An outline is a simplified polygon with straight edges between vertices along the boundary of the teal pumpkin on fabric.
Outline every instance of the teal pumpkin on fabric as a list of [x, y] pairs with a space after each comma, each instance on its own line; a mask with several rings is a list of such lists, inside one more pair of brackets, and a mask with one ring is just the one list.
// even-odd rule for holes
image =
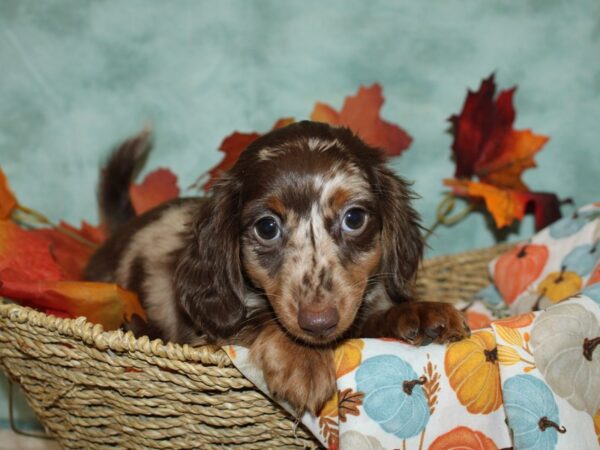
[[575, 234], [585, 226], [588, 222], [585, 217], [583, 217], [579, 216], [566, 217], [556, 222], [550, 226], [550, 236], [556, 239], [566, 238]]
[[563, 260], [562, 265], [566, 270], [578, 273], [579, 275], [584, 276], [590, 274], [600, 260], [600, 245], [596, 244], [586, 244], [575, 247]]
[[476, 294], [476, 298], [482, 301], [487, 305], [492, 307], [496, 307], [505, 303], [501, 295], [498, 291], [494, 284], [490, 284], [489, 286], [481, 290]]
[[600, 282], [599, 282], [587, 287], [582, 291], [582, 294], [586, 296], [595, 302], [599, 305], [600, 305]]
[[583, 228], [587, 223], [600, 217], [600, 211], [595, 209], [584, 211], [579, 211], [571, 216], [570, 217], [566, 217], [556, 222], [550, 226], [550, 236], [556, 239], [566, 238], [575, 234]]
[[412, 437], [420, 433], [427, 425], [430, 415], [429, 406], [422, 385], [425, 380], [419, 377], [409, 364], [399, 357], [388, 355], [383, 355], [370, 358], [364, 361], [356, 373], [357, 390], [365, 394], [363, 405], [366, 414], [387, 432], [395, 435], [400, 438], [405, 439]]
[[551, 450], [555, 448], [558, 440], [558, 433], [567, 432], [559, 423], [559, 411], [552, 393], [544, 382], [530, 375], [517, 375], [506, 380], [503, 387], [504, 404], [509, 425], [512, 430], [515, 447], [520, 450]]

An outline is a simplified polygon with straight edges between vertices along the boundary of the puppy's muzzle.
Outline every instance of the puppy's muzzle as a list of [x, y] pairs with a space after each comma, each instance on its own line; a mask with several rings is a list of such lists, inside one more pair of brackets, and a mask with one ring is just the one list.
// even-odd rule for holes
[[317, 310], [308, 308], [301, 308], [298, 313], [298, 324], [303, 331], [315, 336], [326, 336], [331, 334], [335, 329], [339, 321], [339, 314], [336, 308], [332, 307], [325, 307], [327, 308]]

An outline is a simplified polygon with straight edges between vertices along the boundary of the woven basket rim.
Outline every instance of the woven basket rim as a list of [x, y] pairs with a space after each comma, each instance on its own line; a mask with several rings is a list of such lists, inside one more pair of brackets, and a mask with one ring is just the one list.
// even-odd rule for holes
[[[117, 352], [141, 353], [145, 355], [169, 359], [184, 362], [198, 362], [223, 367], [232, 365], [228, 356], [220, 347], [207, 345], [194, 347], [187, 344], [165, 343], [160, 339], [151, 340], [146, 336], [136, 338], [132, 332], [123, 330], [105, 331], [101, 325], [91, 323], [84, 317], [74, 318], [62, 318], [49, 315], [37, 310], [8, 301], [0, 297], [0, 314], [17, 323], [26, 323], [39, 328], [44, 328], [83, 342], [88, 345], [92, 345], [101, 351], [110, 350]], [[437, 256], [424, 260], [422, 265], [421, 270], [433, 267], [445, 262], [450, 258], [459, 259], [470, 255], [504, 247], [509, 248], [515, 243], [504, 243], [489, 247], [446, 255]]]

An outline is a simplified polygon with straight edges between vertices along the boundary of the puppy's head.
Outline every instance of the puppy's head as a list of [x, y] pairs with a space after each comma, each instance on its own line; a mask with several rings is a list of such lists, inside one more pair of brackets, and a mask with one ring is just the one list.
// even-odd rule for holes
[[203, 306], [191, 316], [217, 313], [217, 317], [200, 319], [215, 334], [224, 337], [240, 326], [245, 316], [244, 283], [264, 293], [282, 326], [294, 337], [310, 344], [326, 343], [341, 336], [352, 324], [368, 292], [377, 284], [382, 284], [392, 300], [401, 301], [410, 295], [409, 289], [420, 259], [423, 245], [417, 215], [410, 205], [411, 193], [406, 183], [386, 168], [382, 152], [368, 146], [348, 130], [312, 122], [300, 122], [270, 133], [254, 141], [216, 187], [201, 221], [197, 224], [199, 244], [208, 273], [202, 276], [209, 287], [204, 289], [204, 297], [194, 300], [194, 305], [210, 305], [209, 311]]

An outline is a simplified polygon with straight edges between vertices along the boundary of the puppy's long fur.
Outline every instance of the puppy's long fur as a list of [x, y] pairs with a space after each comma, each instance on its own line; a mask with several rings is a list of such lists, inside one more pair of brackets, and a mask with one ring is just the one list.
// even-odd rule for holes
[[407, 183], [386, 167], [383, 152], [367, 145], [349, 130], [312, 122], [299, 122], [256, 139], [242, 154], [234, 167], [222, 176], [207, 199], [190, 198], [173, 201], [134, 219], [127, 188], [149, 146], [149, 135], [145, 132], [116, 149], [101, 177], [99, 197], [102, 213], [110, 230], [117, 230], [92, 258], [86, 270], [87, 279], [113, 281], [138, 293], [148, 314], [149, 326], [134, 331], [170, 341], [190, 344], [240, 342], [251, 346], [251, 357], [263, 369], [270, 391], [291, 403], [299, 412], [306, 409], [316, 412], [335, 390], [332, 344], [344, 338], [385, 336], [405, 339], [417, 344], [458, 340], [468, 333], [461, 314], [446, 303], [413, 303], [412, 287], [423, 249], [418, 215], [410, 204], [413, 195]]

